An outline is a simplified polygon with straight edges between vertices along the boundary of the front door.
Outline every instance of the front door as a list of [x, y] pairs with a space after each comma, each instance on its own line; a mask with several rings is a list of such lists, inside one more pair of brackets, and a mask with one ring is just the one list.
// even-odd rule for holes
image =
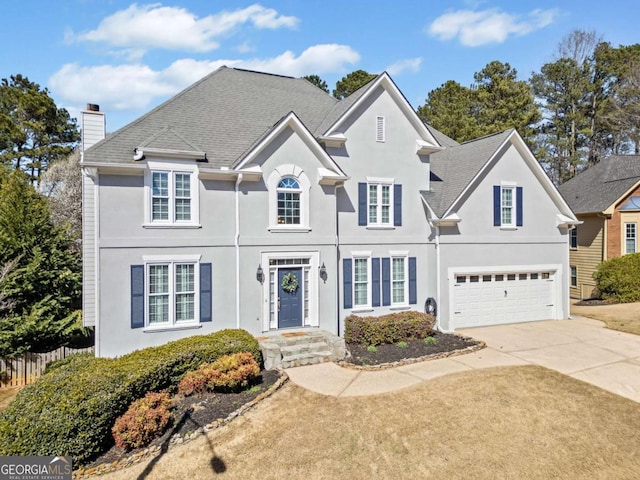
[[[302, 327], [302, 322], [303, 290], [302, 268], [278, 268], [278, 328]], [[293, 289], [294, 283], [297, 283], [297, 288]], [[284, 286], [283, 285], [286, 276], [287, 280]], [[295, 277], [295, 282], [291, 281]]]

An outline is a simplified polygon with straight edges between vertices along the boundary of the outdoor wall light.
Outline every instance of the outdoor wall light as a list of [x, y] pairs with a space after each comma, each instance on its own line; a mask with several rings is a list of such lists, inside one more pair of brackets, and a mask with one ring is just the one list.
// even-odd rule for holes
[[325, 284], [328, 277], [326, 269], [324, 262], [323, 262], [322, 266], [319, 269], [319, 275]]
[[260, 264], [259, 263], [256, 273], [256, 278], [258, 282], [262, 284], [264, 281], [264, 272]]

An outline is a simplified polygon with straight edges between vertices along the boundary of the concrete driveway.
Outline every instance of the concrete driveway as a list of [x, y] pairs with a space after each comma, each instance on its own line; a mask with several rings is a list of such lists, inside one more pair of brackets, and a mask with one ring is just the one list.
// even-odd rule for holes
[[366, 371], [343, 368], [331, 363], [287, 369], [290, 380], [306, 389], [333, 396], [358, 396], [384, 393], [416, 385], [427, 380], [446, 374], [464, 370], [504, 366], [534, 364], [549, 368], [636, 401], [640, 403], [640, 336], [603, 328], [603, 322], [576, 316], [572, 320], [546, 321], [464, 329], [458, 332], [486, 342], [487, 348], [474, 353], [418, 363], [380, 371]]

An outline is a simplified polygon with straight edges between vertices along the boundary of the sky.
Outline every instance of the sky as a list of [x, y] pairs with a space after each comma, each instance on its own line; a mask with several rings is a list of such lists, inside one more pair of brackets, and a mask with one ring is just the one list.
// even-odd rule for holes
[[106, 116], [108, 133], [117, 130], [222, 65], [298, 77], [317, 73], [333, 89], [337, 80], [359, 68], [375, 74], [386, 70], [415, 109], [424, 104], [428, 93], [450, 79], [469, 86], [473, 81], [473, 75], [494, 59], [511, 64], [523, 81], [553, 59], [560, 41], [575, 29], [592, 30], [614, 46], [640, 43], [640, 3], [636, 0], [581, 1], [459, 0], [453, 1], [417, 0], [256, 0], [165, 0], [161, 2], [110, 0], [0, 0], [0, 79], [20, 74], [46, 88], [58, 106], [66, 108], [74, 118], [89, 103], [99, 104]]

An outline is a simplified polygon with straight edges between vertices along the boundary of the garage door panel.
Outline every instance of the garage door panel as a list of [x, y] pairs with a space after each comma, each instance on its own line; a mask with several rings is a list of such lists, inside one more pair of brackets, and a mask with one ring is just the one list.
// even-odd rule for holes
[[455, 274], [452, 292], [453, 320], [455, 328], [533, 321], [553, 318], [554, 308], [553, 302], [554, 278], [549, 272], [531, 271], [524, 268], [521, 272], [466, 274]]

